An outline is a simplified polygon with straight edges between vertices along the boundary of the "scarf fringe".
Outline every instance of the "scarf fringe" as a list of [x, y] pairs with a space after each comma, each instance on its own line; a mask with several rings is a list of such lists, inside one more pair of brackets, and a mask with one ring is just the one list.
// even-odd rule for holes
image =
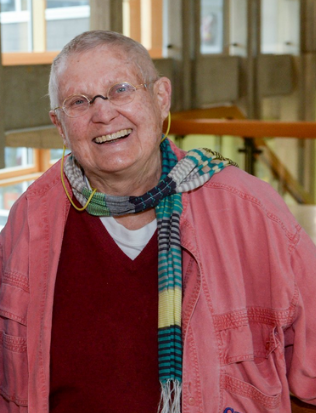
[[168, 380], [167, 382], [161, 384], [161, 396], [159, 405], [158, 409], [158, 413], [181, 413], [181, 398], [182, 386], [179, 381]]

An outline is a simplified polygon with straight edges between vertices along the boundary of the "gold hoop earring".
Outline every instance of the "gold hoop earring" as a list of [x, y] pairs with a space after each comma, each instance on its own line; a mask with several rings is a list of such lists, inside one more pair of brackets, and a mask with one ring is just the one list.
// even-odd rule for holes
[[168, 121], [166, 133], [165, 132], [164, 136], [161, 141], [162, 142], [167, 138], [170, 130], [171, 122], [171, 113], [169, 110], [168, 117]]
[[63, 174], [64, 164], [64, 160], [66, 148], [64, 144], [63, 146], [63, 150], [61, 162], [61, 177], [62, 185], [67, 196], [72, 206], [78, 211], [84, 211], [88, 206], [93, 196], [97, 190], [96, 188], [95, 188], [88, 199], [86, 204], [81, 208], [77, 207], [74, 203], [70, 195], [67, 190], [64, 180]]

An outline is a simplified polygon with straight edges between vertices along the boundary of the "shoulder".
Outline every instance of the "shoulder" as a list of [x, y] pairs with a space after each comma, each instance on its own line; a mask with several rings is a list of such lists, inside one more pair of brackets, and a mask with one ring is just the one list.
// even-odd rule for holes
[[183, 204], [189, 216], [194, 209], [198, 209], [207, 221], [207, 217], [217, 219], [223, 229], [230, 225], [239, 231], [244, 230], [256, 232], [260, 230], [263, 232], [269, 228], [269, 231], [280, 231], [289, 241], [297, 243], [298, 239], [298, 234], [301, 229], [282, 198], [269, 184], [233, 166], [229, 166], [220, 172], [216, 174], [202, 187], [183, 196]]
[[57, 203], [60, 195], [64, 195], [60, 175], [60, 160], [43, 174], [43, 175], [33, 182], [11, 207], [7, 223], [3, 231], [6, 232], [11, 227], [17, 228], [19, 226], [25, 224], [30, 213], [30, 205], [36, 205], [36, 208], [31, 208], [37, 211], [43, 207], [42, 199], [47, 195], [51, 201], [51, 205]]
[[61, 161], [58, 161], [42, 175], [31, 185], [29, 187], [26, 192], [26, 196], [39, 196], [43, 195], [56, 186], [61, 186]]
[[[224, 211], [229, 211], [230, 216], [246, 225], [251, 223], [255, 226], [264, 220], [273, 222], [280, 226], [292, 239], [301, 228], [296, 221], [282, 198], [271, 185], [256, 177], [234, 166], [228, 166], [218, 173], [214, 174], [211, 179], [198, 189], [183, 194], [183, 200], [184, 212], [191, 213], [196, 217], [198, 215], [192, 211], [199, 211], [200, 217], [206, 220], [209, 215], [222, 217], [225, 215]], [[178, 159], [182, 159], [187, 153], [180, 149], [172, 142], [169, 142]]]
[[242, 199], [245, 201], [251, 202], [255, 204], [259, 204], [263, 203], [267, 206], [271, 203], [281, 203], [282, 207], [285, 205], [283, 200], [271, 185], [260, 179], [234, 166], [228, 166], [218, 173], [213, 175], [213, 176], [205, 185], [205, 187], [215, 191], [229, 194], [231, 198]]

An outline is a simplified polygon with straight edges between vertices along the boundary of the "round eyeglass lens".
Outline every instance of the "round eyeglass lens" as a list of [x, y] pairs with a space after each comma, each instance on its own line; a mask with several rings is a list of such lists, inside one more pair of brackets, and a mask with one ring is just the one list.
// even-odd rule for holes
[[88, 98], [82, 95], [75, 95], [68, 97], [64, 102], [64, 110], [68, 116], [73, 117], [80, 116], [80, 115], [88, 110], [90, 104]]
[[134, 97], [134, 93], [137, 89], [132, 85], [130, 84], [125, 82], [125, 83], [116, 84], [109, 89], [108, 93], [108, 97], [113, 103], [117, 104], [121, 104], [128, 103], [132, 101]]

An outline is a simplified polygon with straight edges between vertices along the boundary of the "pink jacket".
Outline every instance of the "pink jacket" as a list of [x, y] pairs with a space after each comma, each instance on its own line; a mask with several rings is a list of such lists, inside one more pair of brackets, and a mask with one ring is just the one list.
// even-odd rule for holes
[[[183, 195], [183, 213], [181, 219], [181, 239], [183, 250], [183, 338], [184, 344], [182, 413], [265, 413], [290, 412], [289, 391], [308, 402], [316, 405], [316, 248], [293, 218], [280, 198], [267, 184], [234, 167], [228, 167], [199, 189]], [[13, 207], [7, 224], [0, 236], [2, 266], [0, 296], [0, 328], [1, 336], [0, 359], [0, 413], [48, 413], [50, 346], [54, 287], [64, 228], [70, 206], [60, 182], [59, 162], [32, 185]]]

